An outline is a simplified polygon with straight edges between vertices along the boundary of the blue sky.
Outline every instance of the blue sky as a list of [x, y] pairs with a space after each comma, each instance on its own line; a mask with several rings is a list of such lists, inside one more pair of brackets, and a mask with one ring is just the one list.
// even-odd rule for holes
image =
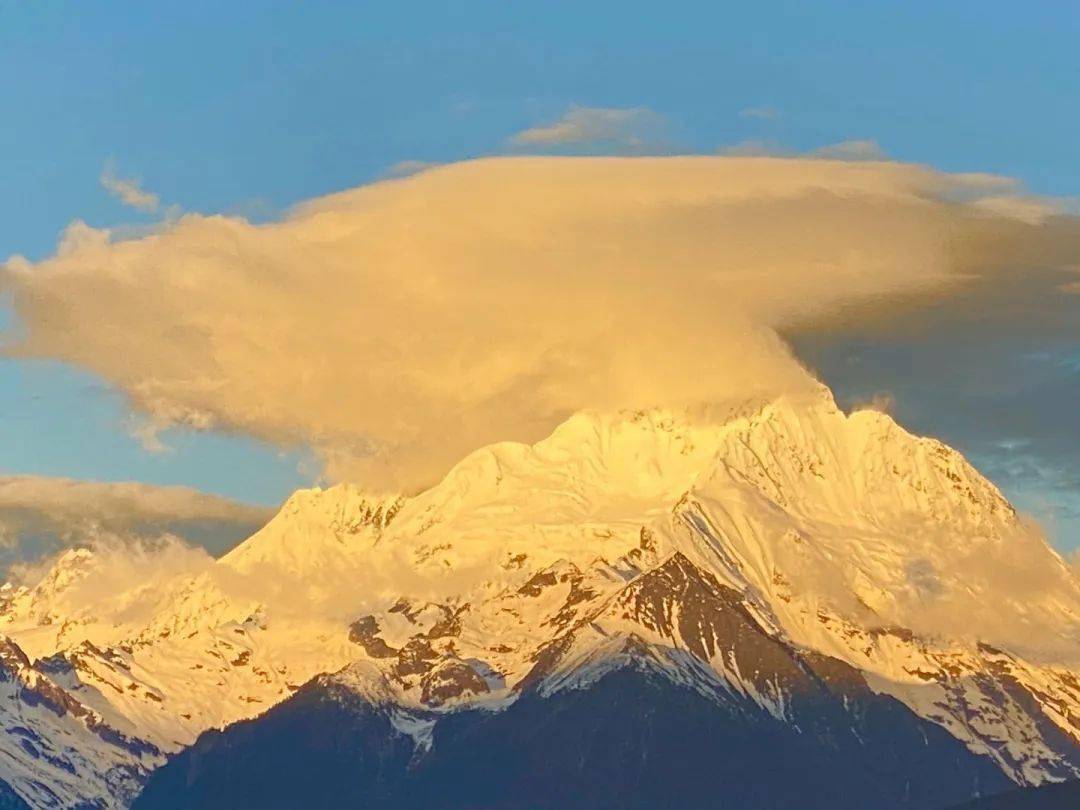
[[[296, 201], [370, 181], [401, 160], [448, 161], [504, 151], [513, 133], [558, 119], [571, 105], [650, 109], [666, 120], [665, 149], [702, 153], [751, 139], [802, 151], [849, 139], [874, 139], [892, 157], [958, 171], [987, 171], [1018, 177], [1035, 193], [1080, 196], [1077, 144], [1079, 12], [1062, 3], [636, 3], [204, 3], [0, 3], [0, 179], [0, 255], [50, 255], [64, 226], [77, 217], [96, 227], [150, 220], [111, 198], [98, 181], [106, 163], [182, 209], [271, 219]], [[268, 505], [313, 478], [302, 448], [276, 449], [242, 437], [169, 432], [170, 453], [148, 453], [131, 435], [131, 418], [121, 397], [82, 372], [61, 366], [0, 360], [0, 471], [188, 485]], [[949, 422], [920, 417], [918, 428], [948, 434]], [[1067, 522], [1063, 545], [1077, 545]], [[912, 404], [900, 403], [899, 413], [920, 413]], [[1058, 348], [1069, 357], [1075, 343]]]

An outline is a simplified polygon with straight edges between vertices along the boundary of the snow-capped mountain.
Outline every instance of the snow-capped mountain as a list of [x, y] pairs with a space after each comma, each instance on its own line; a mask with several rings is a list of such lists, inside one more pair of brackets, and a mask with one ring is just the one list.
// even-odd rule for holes
[[[536, 445], [500, 443], [469, 454], [438, 484], [414, 496], [363, 493], [350, 486], [296, 492], [267, 526], [213, 564], [124, 589], [94, 587], [109, 561], [86, 549], [67, 553], [35, 586], [3, 590], [0, 629], [20, 672], [47, 682], [95, 719], [60, 730], [38, 717], [33, 733], [95, 767], [93, 779], [63, 779], [63, 766], [25, 756], [15, 721], [5, 721], [0, 776], [28, 802], [45, 805], [35, 785], [54, 786], [57, 807], [85, 800], [121, 807], [132, 799], [131, 785], [108, 781], [119, 767], [137, 782], [166, 755], [196, 744], [155, 775], [143, 800], [150, 807], [193, 761], [212, 783], [207, 750], [245, 751], [246, 763], [274, 723], [304, 725], [304, 712], [349, 704], [368, 730], [356, 745], [385, 766], [372, 772], [372, 789], [400, 804], [439, 789], [439, 778], [469, 768], [452, 741], [467, 740], [475, 759], [503, 762], [509, 774], [539, 752], [512, 729], [555, 711], [566, 730], [619, 727], [659, 746], [625, 696], [654, 699], [700, 732], [698, 752], [724, 754], [701, 741], [740, 739], [740, 750], [764, 756], [763, 739], [808, 766], [788, 774], [789, 788], [813, 772], [841, 780], [844, 763], [854, 763], [836, 802], [882, 793], [892, 806], [931, 806], [999, 789], [1080, 776], [1080, 586], [1071, 570], [960, 455], [936, 441], [913, 437], [880, 412], [841, 413], [823, 388], [813, 396], [687, 410], [576, 414]], [[102, 754], [93, 726], [113, 729], [125, 742]], [[867, 754], [896, 761], [895, 770], [876, 770]], [[217, 735], [200, 735], [265, 713], [264, 717]], [[0, 711], [20, 705], [13, 694]]]
[[4, 729], [3, 781], [31, 807], [75, 806], [89, 797], [100, 797], [109, 803], [126, 803], [134, 799], [150, 770], [166, 759], [154, 745], [119, 732], [91, 708], [81, 703], [69, 689], [78, 679], [70, 659], [58, 655], [31, 663], [15, 643], [5, 638], [0, 643], [0, 720]]

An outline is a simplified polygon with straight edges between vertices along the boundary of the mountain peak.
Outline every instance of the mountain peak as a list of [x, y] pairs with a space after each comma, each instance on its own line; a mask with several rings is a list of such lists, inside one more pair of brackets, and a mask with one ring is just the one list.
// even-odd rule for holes
[[326, 489], [316, 488], [298, 490], [289, 497], [277, 514], [264, 528], [222, 558], [222, 564], [239, 571], [250, 572], [255, 569], [288, 571], [299, 577], [357, 550], [356, 546], [365, 539], [378, 538], [391, 523], [407, 501], [401, 494], [373, 495], [350, 484], [344, 483]]

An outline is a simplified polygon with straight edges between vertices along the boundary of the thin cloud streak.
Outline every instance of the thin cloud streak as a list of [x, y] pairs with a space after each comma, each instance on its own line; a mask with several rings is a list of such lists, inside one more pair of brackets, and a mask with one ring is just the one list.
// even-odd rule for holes
[[386, 169], [384, 176], [390, 178], [402, 178], [410, 176], [434, 167], [440, 164], [435, 162], [418, 160], [404, 160], [393, 164]]
[[638, 149], [658, 140], [666, 122], [662, 116], [644, 107], [628, 108], [599, 108], [574, 105], [570, 107], [562, 117], [553, 123], [529, 128], [510, 137], [510, 144], [517, 146], [552, 147], [574, 145], [606, 144], [623, 148]]
[[132, 178], [122, 178], [116, 174], [114, 166], [111, 161], [106, 163], [99, 178], [102, 187], [126, 206], [148, 213], [156, 213], [160, 206], [160, 200], [158, 195], [143, 189], [139, 181]]
[[871, 139], [852, 139], [826, 145], [801, 153], [785, 147], [773, 138], [763, 139], [752, 138], [722, 147], [718, 150], [718, 154], [729, 156], [755, 157], [797, 157], [854, 162], [859, 161], [882, 161], [889, 160], [888, 155], [878, 143]]
[[740, 118], [767, 121], [772, 121], [780, 118], [780, 113], [777, 109], [770, 106], [758, 106], [741, 109], [738, 114]]

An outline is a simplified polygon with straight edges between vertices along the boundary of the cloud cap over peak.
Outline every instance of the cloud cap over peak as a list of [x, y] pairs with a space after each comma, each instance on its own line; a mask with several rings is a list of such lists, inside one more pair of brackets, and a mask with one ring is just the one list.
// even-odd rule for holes
[[12, 297], [23, 334], [8, 350], [21, 356], [57, 358], [90, 369], [119, 387], [155, 423], [236, 429], [285, 445], [308, 444], [321, 454], [331, 478], [349, 478], [378, 489], [414, 489], [430, 483], [475, 447], [503, 439], [536, 440], [576, 409], [660, 406], [770, 396], [814, 384], [774, 332], [790, 323], [829, 319], [849, 303], [953, 289], [1022, 235], [1036, 245], [1038, 228], [975, 204], [986, 194], [1003, 195], [1002, 185], [905, 164], [812, 159], [684, 157], [680, 158], [503, 158], [434, 167], [414, 176], [363, 187], [301, 204], [284, 221], [256, 226], [240, 218], [188, 214], [150, 237], [120, 242], [83, 237], [42, 263], [8, 262], [0, 281]]

